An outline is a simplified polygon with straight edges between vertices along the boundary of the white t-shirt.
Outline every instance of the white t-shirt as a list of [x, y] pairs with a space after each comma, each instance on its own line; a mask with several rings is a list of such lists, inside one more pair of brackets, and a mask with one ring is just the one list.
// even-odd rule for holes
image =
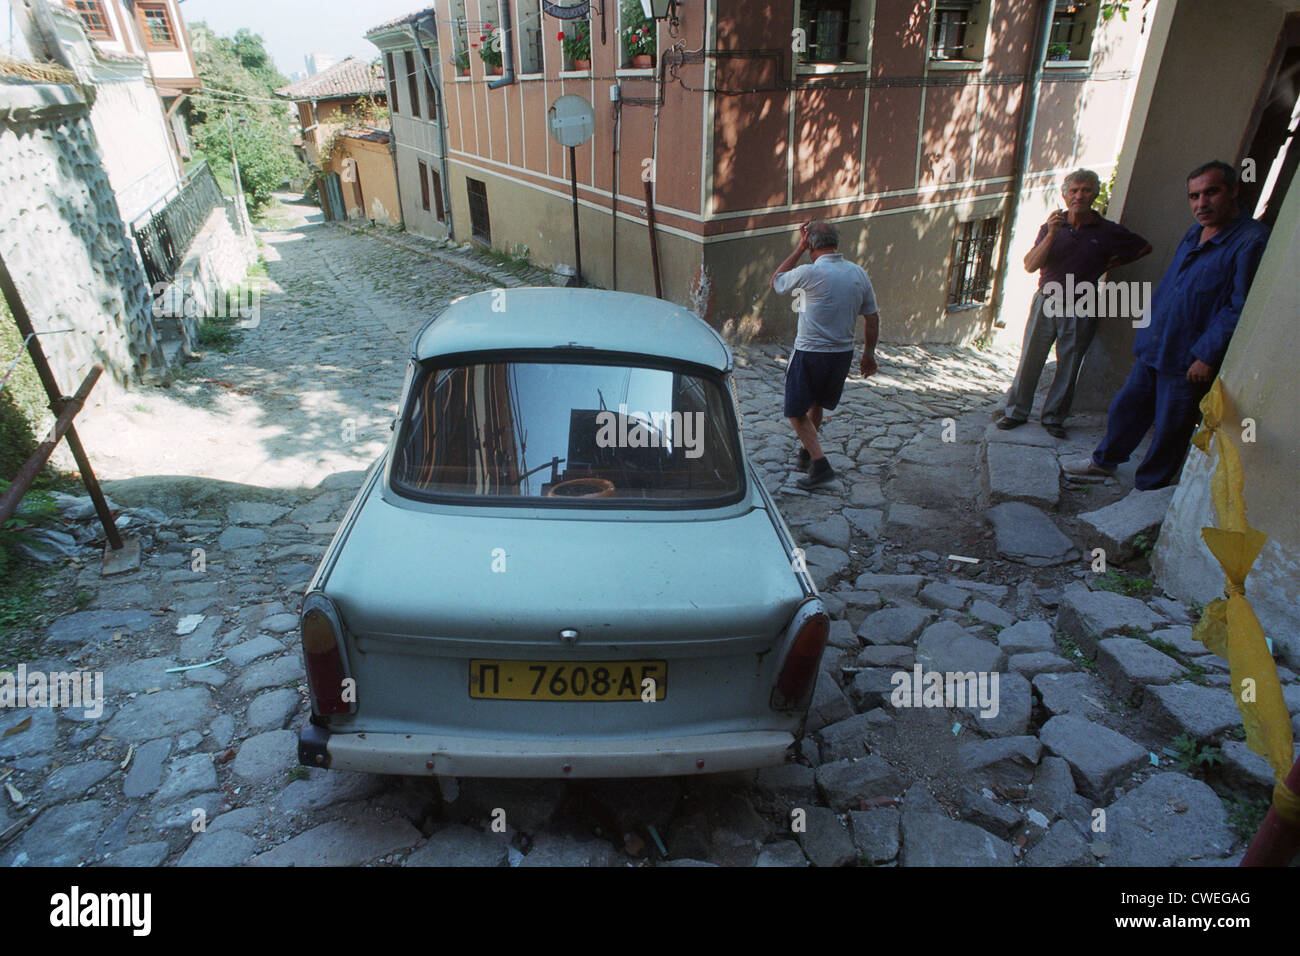
[[846, 261], [840, 253], [826, 253], [812, 262], [777, 275], [773, 284], [776, 292], [784, 294], [794, 289], [803, 289], [805, 294], [804, 308], [799, 314], [797, 337], [793, 347], [798, 350], [813, 352], [841, 352], [853, 350], [858, 316], [872, 314], [878, 310], [872, 287], [866, 272], [859, 265]]

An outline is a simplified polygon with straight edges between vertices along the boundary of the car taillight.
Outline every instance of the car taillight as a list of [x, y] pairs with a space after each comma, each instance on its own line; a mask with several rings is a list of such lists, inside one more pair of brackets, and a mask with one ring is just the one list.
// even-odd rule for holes
[[318, 597], [315, 602], [309, 601], [301, 617], [300, 623], [305, 665], [314, 710], [319, 716], [354, 713], [356, 699], [355, 686], [349, 681], [344, 661], [340, 625], [332, 607], [325, 606], [326, 600]]
[[799, 628], [778, 678], [776, 696], [784, 705], [791, 706], [808, 695], [817, 676], [819, 663], [829, 632], [829, 618], [823, 613], [816, 613], [807, 618]]

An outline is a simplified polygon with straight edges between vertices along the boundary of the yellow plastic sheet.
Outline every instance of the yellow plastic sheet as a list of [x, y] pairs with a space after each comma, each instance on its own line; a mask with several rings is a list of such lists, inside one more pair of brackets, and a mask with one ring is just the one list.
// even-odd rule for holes
[[1270, 763], [1280, 787], [1293, 762], [1293, 747], [1291, 725], [1276, 668], [1260, 624], [1245, 593], [1245, 581], [1268, 537], [1248, 524], [1244, 496], [1244, 476], [1238, 451], [1221, 429], [1223, 403], [1222, 380], [1216, 379], [1200, 406], [1204, 417], [1203, 428], [1193, 437], [1193, 444], [1208, 456], [1212, 439], [1218, 448], [1218, 459], [1211, 483], [1211, 493], [1220, 528], [1204, 527], [1201, 535], [1225, 573], [1225, 596], [1210, 603], [1192, 635], [1210, 650], [1229, 661], [1234, 699], [1242, 716], [1247, 745]]

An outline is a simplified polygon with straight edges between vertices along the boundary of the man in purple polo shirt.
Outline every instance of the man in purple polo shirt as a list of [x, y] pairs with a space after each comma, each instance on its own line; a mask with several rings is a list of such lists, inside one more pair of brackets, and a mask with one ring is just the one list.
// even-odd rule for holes
[[1034, 246], [1024, 259], [1025, 271], [1040, 270], [1039, 290], [1035, 297], [1024, 335], [1021, 358], [1008, 397], [1004, 415], [996, 424], [999, 429], [1012, 429], [1028, 421], [1039, 379], [1051, 347], [1056, 344], [1057, 367], [1040, 419], [1045, 430], [1058, 439], [1067, 437], [1063, 424], [1069, 412], [1082, 361], [1096, 332], [1098, 319], [1094, 314], [1076, 316], [1072, 302], [1064, 302], [1065, 308], [1047, 309], [1045, 287], [1052, 283], [1075, 292], [1095, 283], [1108, 269], [1137, 260], [1153, 251], [1148, 241], [1115, 222], [1105, 219], [1091, 209], [1100, 191], [1098, 176], [1092, 170], [1078, 169], [1067, 176], [1061, 189], [1068, 211], [1055, 210], [1039, 230]]

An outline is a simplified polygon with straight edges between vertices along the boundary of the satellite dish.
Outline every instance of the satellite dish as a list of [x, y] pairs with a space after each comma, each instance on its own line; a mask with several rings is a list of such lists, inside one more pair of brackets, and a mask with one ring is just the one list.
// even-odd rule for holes
[[594, 136], [595, 116], [592, 106], [581, 96], [569, 94], [559, 97], [549, 109], [547, 124], [550, 135], [562, 145], [568, 147], [578, 147]]

